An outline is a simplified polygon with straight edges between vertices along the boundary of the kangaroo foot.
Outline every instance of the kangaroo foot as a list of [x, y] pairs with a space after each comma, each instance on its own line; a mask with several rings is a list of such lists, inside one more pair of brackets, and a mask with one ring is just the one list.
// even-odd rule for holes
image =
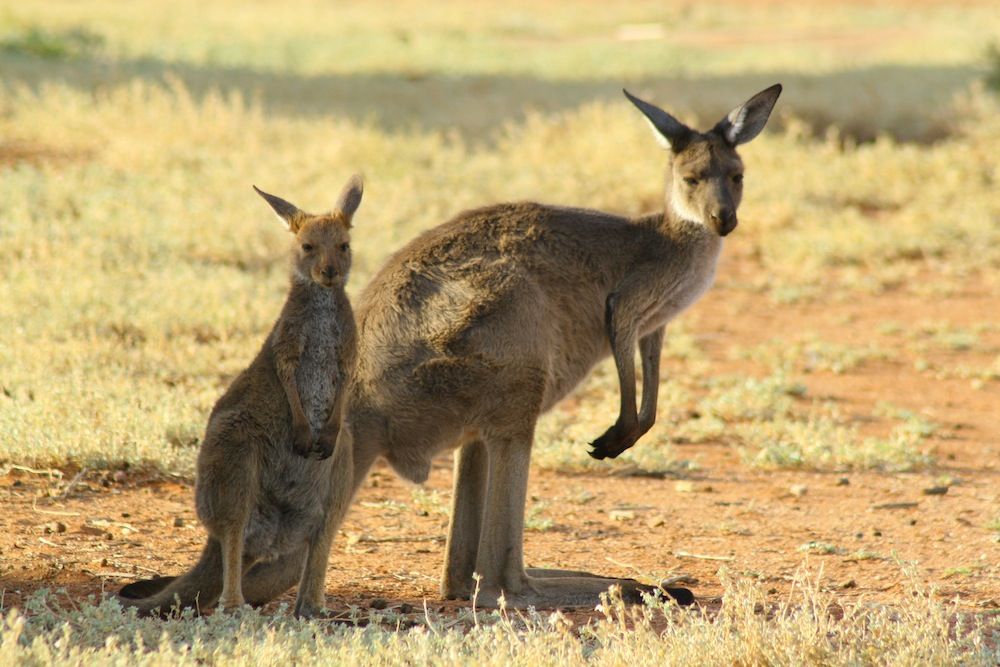
[[692, 591], [686, 588], [676, 587], [670, 587], [662, 585], [658, 588], [672, 599], [677, 604], [680, 606], [688, 606], [693, 604], [695, 600], [695, 597]]
[[310, 605], [297, 605], [294, 613], [295, 617], [302, 620], [317, 620], [326, 621], [339, 624], [351, 625], [357, 627], [365, 627], [369, 625], [369, 620], [365, 618], [352, 618], [351, 612], [339, 612], [327, 609], [324, 607], [317, 607]]
[[[687, 588], [668, 586], [675, 581], [661, 582], [659, 586], [644, 585], [634, 579], [626, 578], [612, 579], [584, 571], [527, 567], [526, 572], [529, 577], [540, 578], [573, 577], [595, 579], [601, 579], [618, 583], [622, 588], [627, 602], [641, 603], [641, 593], [652, 594], [658, 589], [676, 602], [679, 606], [687, 606], [694, 603], [695, 597], [692, 591]], [[628, 595], [632, 595], [632, 599], [628, 599]]]
[[223, 611], [227, 613], [234, 612], [251, 608], [246, 603], [242, 596], [225, 596], [220, 599], [216, 607], [217, 611]]
[[324, 600], [314, 601], [309, 601], [297, 597], [293, 612], [295, 617], [301, 619], [319, 619], [330, 618], [334, 615], [325, 608]]
[[554, 570], [551, 576], [529, 576], [518, 588], [489, 586], [480, 590], [476, 598], [477, 606], [492, 608], [499, 607], [501, 598], [507, 607], [524, 608], [531, 606], [538, 608], [569, 607], [593, 607], [600, 603], [602, 597], [613, 585], [618, 587], [625, 602], [631, 604], [640, 604], [644, 595], [652, 595], [659, 591], [669, 597], [682, 607], [694, 603], [694, 596], [690, 589], [642, 584], [632, 579], [605, 578], [591, 575], [581, 575], [561, 576]]

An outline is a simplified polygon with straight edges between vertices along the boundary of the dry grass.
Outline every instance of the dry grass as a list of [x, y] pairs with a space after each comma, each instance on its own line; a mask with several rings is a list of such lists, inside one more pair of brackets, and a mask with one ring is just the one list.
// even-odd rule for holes
[[967, 615], [924, 590], [915, 590], [897, 606], [859, 604], [843, 607], [822, 590], [821, 577], [799, 576], [795, 590], [785, 601], [771, 602], [757, 584], [722, 573], [726, 591], [719, 612], [680, 611], [671, 604], [651, 599], [644, 607], [628, 608], [611, 598], [602, 607], [604, 618], [576, 627], [562, 613], [467, 613], [455, 618], [430, 613], [401, 615], [394, 612], [356, 612], [357, 617], [372, 623], [364, 629], [326, 623], [296, 621], [283, 610], [273, 616], [250, 611], [199, 618], [188, 616], [167, 621], [137, 619], [132, 611], [124, 614], [116, 602], [80, 605], [57, 594], [39, 593], [26, 606], [26, 614], [12, 609], [0, 625], [0, 660], [5, 664], [62, 664], [87, 665], [288, 664], [403, 665], [424, 664], [547, 665], [697, 664], [704, 665], [845, 665], [868, 664], [917, 665], [992, 665], [1000, 655], [989, 642], [991, 617]]

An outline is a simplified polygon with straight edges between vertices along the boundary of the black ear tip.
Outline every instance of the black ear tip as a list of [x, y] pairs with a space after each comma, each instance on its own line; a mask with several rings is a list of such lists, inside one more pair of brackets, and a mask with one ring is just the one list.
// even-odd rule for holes
[[781, 83], [777, 83], [770, 87], [770, 89], [774, 92], [775, 98], [783, 92], [783, 87]]

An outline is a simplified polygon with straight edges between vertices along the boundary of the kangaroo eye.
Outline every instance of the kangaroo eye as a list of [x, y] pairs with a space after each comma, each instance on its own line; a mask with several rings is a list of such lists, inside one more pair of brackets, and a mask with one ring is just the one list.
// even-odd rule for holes
[[689, 186], [693, 187], [697, 185], [699, 181], [696, 177], [685, 177], [684, 182]]
[[743, 174], [741, 173], [736, 173], [738, 174], [733, 174], [732, 179], [735, 184], [741, 184], [743, 181]]
[[349, 243], [342, 243], [340, 246], [340, 250], [344, 252], [348, 251], [349, 247]]
[[312, 251], [314, 247], [312, 244], [308, 243], [304, 243], [301, 247], [303, 251], [308, 253]]

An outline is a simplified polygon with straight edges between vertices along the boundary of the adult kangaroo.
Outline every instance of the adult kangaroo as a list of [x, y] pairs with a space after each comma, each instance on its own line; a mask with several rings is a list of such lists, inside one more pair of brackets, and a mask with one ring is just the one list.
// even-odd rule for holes
[[[617, 422], [593, 442], [592, 457], [615, 457], [635, 443], [654, 423], [664, 325], [701, 296], [712, 283], [723, 238], [736, 228], [744, 169], [735, 147], [754, 138], [763, 128], [782, 89], [778, 84], [757, 94], [703, 134], [688, 127], [664, 111], [627, 93], [669, 150], [665, 211], [633, 219], [596, 211], [528, 203], [503, 204], [468, 211], [418, 237], [393, 256], [364, 290], [358, 310], [358, 355], [334, 458], [353, 465], [353, 488], [357, 490], [377, 456], [385, 457], [400, 476], [418, 483], [427, 479], [433, 457], [456, 447], [454, 495], [440, 592], [447, 598], [469, 599], [478, 590], [479, 605], [539, 606], [593, 605], [610, 585], [618, 584], [628, 600], [654, 588], [629, 579], [606, 578], [576, 571], [524, 569], [522, 537], [530, 452], [537, 418], [570, 392], [602, 357], [613, 354], [620, 379], [621, 407]], [[637, 413], [634, 356], [638, 344], [643, 364], [642, 404]], [[666, 591], [683, 604], [694, 598], [686, 588]], [[341, 498], [329, 518], [338, 523], [350, 499]]]

